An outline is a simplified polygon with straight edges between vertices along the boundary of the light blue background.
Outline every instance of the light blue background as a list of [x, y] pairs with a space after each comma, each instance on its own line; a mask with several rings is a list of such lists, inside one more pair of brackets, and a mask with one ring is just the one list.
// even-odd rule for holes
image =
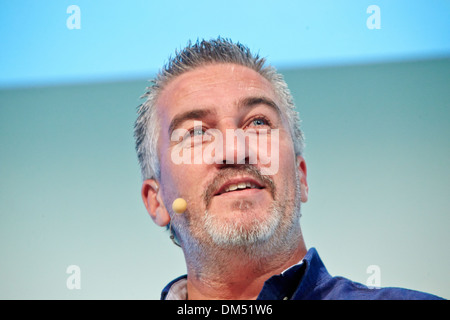
[[[65, 82], [146, 77], [157, 70], [174, 49], [183, 47], [189, 39], [216, 37], [220, 35], [242, 42], [267, 57], [278, 67], [284, 67], [338, 64], [447, 55], [450, 51], [450, 24], [449, 20], [450, 4], [449, 0], [421, 1], [357, 1], [353, 0], [285, 1], [247, 1], [233, 0], [220, 3], [216, 1], [151, 1], [139, 0], [114, 2], [101, 0], [97, 1], [83, 0], [74, 1], [60, 0], [2, 1], [0, 13], [0, 42], [2, 47], [0, 65], [0, 85], [48, 83], [55, 84]], [[367, 9], [373, 3], [381, 8], [381, 30], [370, 30], [366, 27]], [[70, 15], [65, 12], [70, 4], [79, 5], [81, 12], [81, 30], [69, 30], [65, 25]]]
[[[180, 2], [133, 1], [113, 3], [105, 1], [20, 1], [0, 4], [0, 205], [0, 298], [7, 299], [130, 299], [157, 299], [163, 286], [173, 278], [185, 272], [184, 259], [179, 249], [172, 245], [166, 232], [152, 223], [140, 199], [140, 179], [132, 134], [136, 108], [149, 79], [175, 49], [183, 47], [189, 39], [223, 36], [249, 45], [281, 70], [285, 76], [300, 111], [307, 140], [306, 155], [311, 200], [303, 206], [302, 226], [307, 245], [316, 247], [331, 273], [365, 283], [369, 264], [381, 266], [381, 286], [401, 286], [430, 292], [449, 298], [449, 187], [450, 53], [450, 1], [339, 1], [232, 1], [220, 4], [212, 1]], [[366, 26], [367, 6], [378, 4], [381, 10], [381, 30], [369, 30]], [[77, 4], [81, 10], [81, 30], [70, 30], [66, 28], [67, 6]], [[73, 264], [81, 267], [81, 290], [68, 290], [66, 268]]]

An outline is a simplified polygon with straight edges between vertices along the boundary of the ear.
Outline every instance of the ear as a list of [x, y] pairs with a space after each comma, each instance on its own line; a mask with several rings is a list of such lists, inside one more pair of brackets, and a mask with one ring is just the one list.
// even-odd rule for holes
[[144, 181], [142, 186], [141, 193], [142, 198], [145, 206], [149, 214], [155, 223], [160, 226], [166, 226], [170, 221], [170, 216], [162, 200], [161, 193], [158, 182], [153, 179], [149, 179]]
[[308, 192], [309, 190], [307, 180], [307, 171], [305, 159], [301, 156], [297, 156], [297, 169], [299, 172], [300, 183], [301, 193], [301, 201], [303, 202], [307, 202], [308, 198]]

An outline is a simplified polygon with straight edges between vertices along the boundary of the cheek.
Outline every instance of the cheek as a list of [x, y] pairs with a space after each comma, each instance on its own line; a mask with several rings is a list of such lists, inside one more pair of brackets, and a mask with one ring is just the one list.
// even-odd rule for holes
[[171, 146], [167, 137], [162, 137], [160, 145], [159, 143], [160, 157], [161, 180], [160, 182], [165, 194], [165, 201], [172, 201], [176, 198], [181, 197], [187, 201], [189, 208], [198, 207], [201, 203], [203, 193], [202, 184], [206, 175], [207, 169], [207, 165], [202, 163], [198, 164], [194, 164], [194, 150], [181, 148], [182, 144], [178, 144]]
[[296, 159], [292, 141], [289, 135], [289, 139], [280, 137], [279, 144], [278, 157], [276, 157], [275, 161], [278, 161], [278, 169], [277, 173], [273, 175], [273, 179], [277, 182], [277, 185], [280, 193], [287, 193], [294, 192], [297, 177], [296, 172]]
[[169, 156], [167, 157], [161, 157], [161, 184], [167, 194], [173, 199], [180, 197], [184, 198], [188, 203], [192, 203], [202, 195], [201, 182], [201, 178], [205, 175], [200, 165], [190, 164], [174, 164]]
[[165, 195], [165, 201], [166, 201], [180, 197], [182, 192], [181, 193], [182, 186], [181, 182], [186, 179], [182, 176], [183, 172], [179, 167], [181, 167], [173, 163], [170, 156], [170, 153], [162, 153], [160, 156], [160, 173], [161, 171], [160, 180], [161, 187]]
[[185, 179], [184, 174], [188, 171], [184, 169], [185, 165], [181, 163], [177, 157], [178, 153], [176, 148], [173, 145], [172, 147], [168, 136], [162, 135], [160, 138], [160, 143], [158, 147], [159, 148], [161, 179], [160, 183], [166, 188], [168, 193], [179, 194], [178, 190], [182, 185], [186, 178]]
[[186, 170], [185, 165], [180, 165], [174, 164], [171, 160], [170, 155], [167, 157], [161, 157], [161, 183], [165, 189], [172, 191], [173, 194], [179, 194], [185, 187], [189, 182], [189, 170]]

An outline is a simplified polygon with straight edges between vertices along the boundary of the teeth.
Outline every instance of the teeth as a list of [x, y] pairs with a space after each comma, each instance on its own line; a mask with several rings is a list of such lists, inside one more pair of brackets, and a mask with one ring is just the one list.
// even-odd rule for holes
[[238, 184], [234, 184], [230, 185], [226, 188], [224, 192], [234, 191], [238, 189], [252, 188], [256, 188], [256, 185], [252, 183], [248, 182], [242, 182]]

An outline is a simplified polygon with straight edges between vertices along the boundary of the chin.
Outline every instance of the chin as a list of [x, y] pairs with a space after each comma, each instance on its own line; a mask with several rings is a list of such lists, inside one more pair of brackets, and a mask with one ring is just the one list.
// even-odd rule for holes
[[[227, 214], [215, 214], [212, 212], [206, 212], [205, 217], [205, 229], [213, 242], [217, 245], [222, 246], [247, 246], [268, 241], [276, 232], [281, 220], [281, 216], [274, 210], [263, 209], [252, 207], [244, 209], [240, 208], [235, 208], [227, 212]], [[238, 204], [242, 206], [244, 204]]]

